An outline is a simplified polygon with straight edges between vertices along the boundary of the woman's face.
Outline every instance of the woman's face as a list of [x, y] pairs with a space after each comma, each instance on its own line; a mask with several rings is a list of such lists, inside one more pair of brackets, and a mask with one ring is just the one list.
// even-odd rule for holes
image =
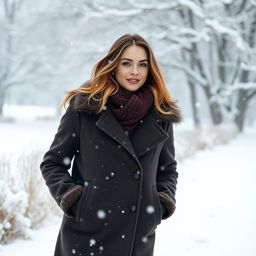
[[131, 45], [133, 46], [128, 46], [123, 52], [121, 55], [120, 59], [114, 71], [116, 80], [119, 84], [121, 86], [127, 90], [132, 92], [138, 90], [145, 83], [148, 73], [148, 58], [146, 50], [142, 47], [135, 45]]

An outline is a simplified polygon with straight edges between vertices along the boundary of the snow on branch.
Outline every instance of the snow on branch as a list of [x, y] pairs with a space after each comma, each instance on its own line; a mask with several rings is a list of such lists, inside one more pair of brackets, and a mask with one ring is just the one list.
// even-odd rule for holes
[[172, 67], [183, 71], [194, 80], [199, 83], [199, 84], [203, 86], [207, 86], [208, 84], [207, 80], [205, 79], [193, 70], [192, 71], [190, 67], [186, 65], [182, 65], [182, 64], [175, 62], [177, 63], [172, 63], [171, 65]]
[[250, 1], [252, 5], [256, 6], [256, 0], [250, 0]]
[[173, 1], [171, 1], [168, 3], [160, 3], [158, 2], [157, 4], [155, 3], [152, 4], [148, 3], [147, 4], [143, 3], [137, 3], [137, 1], [129, 1], [130, 4], [135, 8], [141, 9], [144, 10], [165, 10], [177, 8], [177, 3]]
[[223, 0], [221, 1], [225, 4], [230, 4], [234, 1], [232, 0]]
[[241, 69], [254, 72], [256, 71], [256, 66], [254, 65], [249, 65], [245, 63], [241, 63]]
[[201, 18], [205, 18], [205, 15], [203, 9], [193, 1], [189, 0], [178, 0], [178, 3], [183, 6], [185, 6], [190, 9], [191, 9], [191, 10], [197, 17]]
[[254, 82], [250, 82], [246, 83], [236, 83], [233, 85], [229, 85], [227, 88], [227, 90], [231, 92], [233, 91], [242, 89], [243, 90], [247, 90], [245, 91], [252, 89], [256, 89], [256, 83]]
[[217, 32], [221, 34], [225, 34], [229, 35], [233, 37], [235, 42], [236, 42], [237, 47], [242, 50], [245, 50], [244, 44], [242, 39], [238, 32], [238, 31], [235, 30], [225, 26], [221, 24], [218, 20], [214, 19], [205, 19], [205, 24], [209, 26], [211, 28]]
[[87, 17], [99, 17], [101, 18], [111, 16], [131, 16], [139, 14], [142, 10], [137, 9], [125, 10], [112, 9], [108, 10], [100, 11], [95, 11], [89, 12], [84, 15]]
[[[198, 38], [199, 41], [203, 40], [207, 42], [208, 42], [210, 41], [210, 37], [208, 35], [206, 31], [202, 30], [203, 31], [198, 31], [194, 29], [190, 28], [180, 28], [178, 31], [179, 36], [186, 35], [186, 37], [188, 37], [192, 36]], [[186, 39], [187, 41], [187, 38]]]
[[140, 14], [145, 12], [167, 10], [173, 9], [177, 7], [177, 4], [173, 3], [167, 3], [149, 4], [145, 4], [131, 3], [133, 8], [129, 9], [125, 9], [123, 10], [111, 8], [110, 9], [106, 8], [107, 9], [100, 8], [99, 11], [91, 11], [86, 13], [85, 16], [88, 17], [99, 17], [101, 18], [113, 16], [123, 16], [121, 17], [128, 16], [132, 16]]
[[155, 40], [160, 40], [167, 39], [179, 45], [180, 46], [171, 46], [175, 49], [179, 49], [183, 47], [185, 47], [190, 48], [192, 43], [197, 43], [203, 41], [209, 42], [210, 38], [205, 30], [200, 31], [200, 32], [194, 29], [186, 27], [173, 26], [169, 26], [171, 27], [168, 27], [164, 30], [154, 35]]

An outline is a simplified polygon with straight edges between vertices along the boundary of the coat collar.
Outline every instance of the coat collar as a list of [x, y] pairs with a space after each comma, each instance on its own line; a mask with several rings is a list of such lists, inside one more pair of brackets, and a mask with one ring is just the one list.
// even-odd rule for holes
[[129, 138], [124, 131], [121, 125], [116, 118], [112, 112], [107, 102], [105, 110], [97, 114], [96, 113], [99, 108], [99, 101], [91, 99], [89, 103], [88, 96], [79, 92], [75, 97], [71, 99], [70, 103], [73, 104], [74, 109], [78, 109], [79, 111], [92, 112], [98, 116], [98, 120], [96, 122], [96, 126], [123, 146], [126, 150], [137, 162], [140, 165], [138, 158], [167, 139], [168, 135], [162, 127], [160, 123], [176, 123], [181, 121], [181, 116], [179, 108], [173, 102], [168, 108], [164, 108], [166, 111], [171, 110], [172, 114], [167, 115], [159, 113], [154, 107], [154, 105], [150, 108], [148, 112], [142, 120], [142, 122], [137, 125], [136, 130]]
[[[79, 109], [80, 111], [91, 112], [97, 112], [100, 107], [99, 105], [99, 101], [94, 100], [93, 97], [89, 102], [88, 95], [80, 93], [79, 92], [76, 96], [71, 99], [71, 101], [75, 109]], [[180, 110], [177, 106], [173, 101], [169, 107], [165, 106], [161, 107], [166, 111], [172, 110], [172, 114], [163, 114], [153, 108], [152, 109], [151, 113], [153, 114], [155, 118], [166, 122], [178, 123], [182, 121]], [[99, 96], [95, 96], [95, 98], [99, 97], [100, 98]], [[108, 102], [107, 105], [105, 106], [108, 106]]]
[[160, 125], [159, 125], [152, 112], [152, 107], [150, 110], [145, 116], [139, 124], [137, 125], [136, 130], [130, 137], [126, 134], [121, 125], [116, 118], [108, 106], [99, 116], [98, 120], [96, 122], [96, 126], [119, 143], [124, 148], [125, 148], [128, 153], [132, 155], [133, 158], [137, 159], [147, 152], [161, 143], [163, 143], [168, 137], [168, 135]]

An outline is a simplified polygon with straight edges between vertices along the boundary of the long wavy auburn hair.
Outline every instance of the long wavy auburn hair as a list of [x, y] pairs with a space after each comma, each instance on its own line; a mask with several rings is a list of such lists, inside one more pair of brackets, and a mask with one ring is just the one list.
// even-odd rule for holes
[[117, 82], [111, 73], [113, 72], [117, 65], [124, 50], [129, 46], [136, 45], [142, 47], [146, 50], [148, 57], [149, 69], [147, 78], [145, 82], [152, 92], [154, 99], [154, 106], [161, 114], [172, 114], [174, 110], [176, 101], [171, 99], [165, 84], [162, 74], [156, 61], [152, 50], [150, 46], [142, 37], [137, 34], [125, 34], [115, 41], [105, 56], [100, 61], [96, 63], [93, 69], [90, 81], [81, 86], [80, 88], [69, 91], [62, 101], [60, 105], [63, 106], [74, 96], [78, 94], [89, 95], [88, 100], [99, 101], [99, 108], [97, 113], [100, 113], [103, 109], [109, 97], [117, 91], [120, 85]]

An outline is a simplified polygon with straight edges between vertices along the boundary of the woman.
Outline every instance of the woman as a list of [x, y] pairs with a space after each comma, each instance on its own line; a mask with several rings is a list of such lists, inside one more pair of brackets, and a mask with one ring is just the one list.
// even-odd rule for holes
[[[81, 87], [68, 92], [62, 103], [71, 102], [62, 118], [57, 132], [50, 148], [46, 153], [40, 166], [42, 174], [53, 197], [64, 212], [63, 218], [55, 250], [55, 256], [85, 255], [123, 256], [149, 256], [153, 255], [156, 228], [160, 223], [162, 219], [166, 219], [172, 215], [175, 209], [175, 193], [178, 174], [176, 170], [176, 162], [174, 158], [173, 132], [172, 123], [180, 121], [179, 109], [175, 106], [175, 102], [170, 99], [161, 74], [149, 44], [141, 36], [126, 34], [115, 41], [106, 56], [95, 65], [91, 80]], [[71, 175], [68, 171], [74, 156]]]

